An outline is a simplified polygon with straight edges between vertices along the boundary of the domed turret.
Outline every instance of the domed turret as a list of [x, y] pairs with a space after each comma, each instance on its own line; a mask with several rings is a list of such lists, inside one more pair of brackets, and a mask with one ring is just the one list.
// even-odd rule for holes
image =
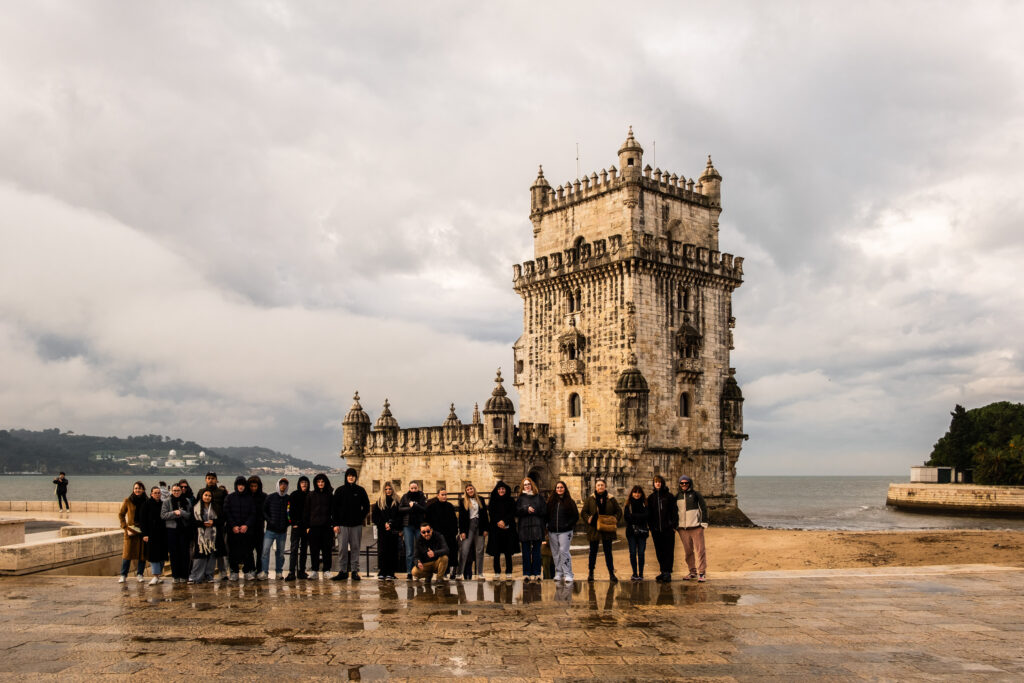
[[709, 197], [715, 205], [720, 205], [721, 201], [721, 184], [722, 178], [718, 172], [714, 167], [710, 155], [708, 155], [706, 167], [699, 179], [702, 194]]
[[631, 351], [627, 359], [627, 367], [620, 373], [615, 390], [619, 404], [619, 411], [616, 432], [628, 441], [625, 445], [639, 445], [645, 438], [648, 432], [648, 409], [649, 387], [645, 378], [639, 369], [636, 355]]
[[539, 166], [538, 175], [530, 189], [531, 191], [531, 215], [542, 211], [548, 200], [551, 188], [548, 182], [544, 176], [542, 166]]
[[397, 420], [392, 414], [390, 410], [390, 404], [387, 398], [385, 399], [382, 412], [375, 423], [375, 430], [379, 431], [390, 430], [398, 431], [399, 427]]
[[496, 385], [486, 403], [483, 412], [485, 418], [485, 433], [486, 439], [493, 443], [496, 448], [509, 447], [513, 446], [514, 428], [514, 416], [515, 410], [513, 402], [508, 398], [507, 393], [502, 385], [503, 381], [499, 367], [495, 380]]
[[730, 367], [729, 374], [724, 383], [721, 398], [721, 423], [723, 437], [746, 437], [743, 433], [743, 419], [742, 406], [744, 399], [740, 388], [734, 376], [735, 370]]
[[358, 391], [356, 391], [353, 398], [353, 404], [343, 420], [343, 455], [357, 455], [362, 453], [365, 446], [366, 438], [370, 431], [371, 422], [369, 417], [360, 404]]
[[454, 402], [450, 406], [450, 412], [448, 416], [444, 421], [442, 427], [457, 427], [462, 425], [461, 421], [456, 415], [454, 407]]
[[630, 352], [627, 362], [627, 368], [620, 373], [616, 386], [615, 393], [620, 394], [624, 393], [649, 392], [649, 386], [644, 376], [637, 366], [637, 359], [635, 353]]
[[627, 138], [618, 151], [619, 162], [619, 166], [622, 177], [626, 180], [638, 180], [641, 174], [643, 149], [635, 139], [630, 125]]

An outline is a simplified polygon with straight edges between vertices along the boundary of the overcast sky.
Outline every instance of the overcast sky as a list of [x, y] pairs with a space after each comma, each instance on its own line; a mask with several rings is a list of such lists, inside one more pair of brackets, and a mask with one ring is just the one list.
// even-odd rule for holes
[[262, 445], [336, 465], [343, 417], [357, 388], [373, 420], [386, 396], [401, 426], [441, 424], [451, 401], [464, 421], [490, 393], [495, 366], [509, 367], [521, 324], [521, 302], [511, 289], [511, 265], [532, 258], [528, 190], [540, 162], [554, 185], [576, 177], [576, 143], [584, 173], [611, 166], [629, 124], [658, 167], [697, 177], [709, 152], [724, 179], [721, 248], [745, 257], [745, 283], [734, 296], [737, 376], [745, 393], [746, 442], [739, 474], [902, 474], [927, 457], [957, 402], [973, 408], [998, 400], [1024, 401], [1024, 297], [1021, 286], [1024, 258], [1024, 6], [1019, 3], [466, 3], [84, 2], [3, 2], [0, 22], [0, 425], [118, 435], [160, 433], [213, 445]]

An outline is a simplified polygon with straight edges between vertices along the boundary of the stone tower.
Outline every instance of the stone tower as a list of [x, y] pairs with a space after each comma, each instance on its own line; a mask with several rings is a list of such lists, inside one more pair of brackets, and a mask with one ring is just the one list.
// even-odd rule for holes
[[723, 512], [736, 507], [734, 475], [742, 441], [742, 396], [729, 366], [733, 324], [731, 294], [742, 282], [742, 259], [719, 251], [718, 238], [722, 179], [709, 157], [698, 181], [643, 165], [643, 149], [630, 130], [618, 153], [618, 165], [551, 188], [541, 169], [530, 190], [534, 259], [514, 268], [514, 289], [523, 299], [523, 334], [514, 346], [514, 386], [519, 390], [521, 420], [548, 424], [561, 459], [552, 475], [577, 481], [584, 492], [591, 490], [593, 478], [604, 475], [616, 489], [638, 482], [648, 487], [652, 474], [691, 474], [714, 507]]

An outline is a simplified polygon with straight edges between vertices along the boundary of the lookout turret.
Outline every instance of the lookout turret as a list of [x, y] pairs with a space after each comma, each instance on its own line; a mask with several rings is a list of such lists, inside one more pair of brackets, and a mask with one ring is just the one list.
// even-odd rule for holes
[[619, 163], [619, 168], [622, 178], [627, 181], [638, 181], [641, 176], [642, 163], [643, 157], [643, 149], [639, 143], [635, 140], [631, 125], [628, 131], [627, 138], [618, 151]]

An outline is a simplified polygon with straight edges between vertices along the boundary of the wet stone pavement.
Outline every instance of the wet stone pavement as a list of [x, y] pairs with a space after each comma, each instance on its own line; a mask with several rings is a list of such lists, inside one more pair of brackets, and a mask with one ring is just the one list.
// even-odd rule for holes
[[319, 581], [157, 586], [90, 577], [21, 577], [1, 579], [0, 679], [124, 678], [134, 674], [186, 677], [221, 674], [243, 679], [274, 677], [361, 680], [389, 678], [652, 679], [754, 680], [764, 678], [835, 680], [881, 679], [1020, 680], [1024, 677], [1024, 612], [1019, 592], [1024, 582], [1024, 570], [987, 567], [945, 567], [896, 571], [852, 570], [735, 575], [700, 584], [578, 582], [571, 587], [491, 581], [441, 584]]

